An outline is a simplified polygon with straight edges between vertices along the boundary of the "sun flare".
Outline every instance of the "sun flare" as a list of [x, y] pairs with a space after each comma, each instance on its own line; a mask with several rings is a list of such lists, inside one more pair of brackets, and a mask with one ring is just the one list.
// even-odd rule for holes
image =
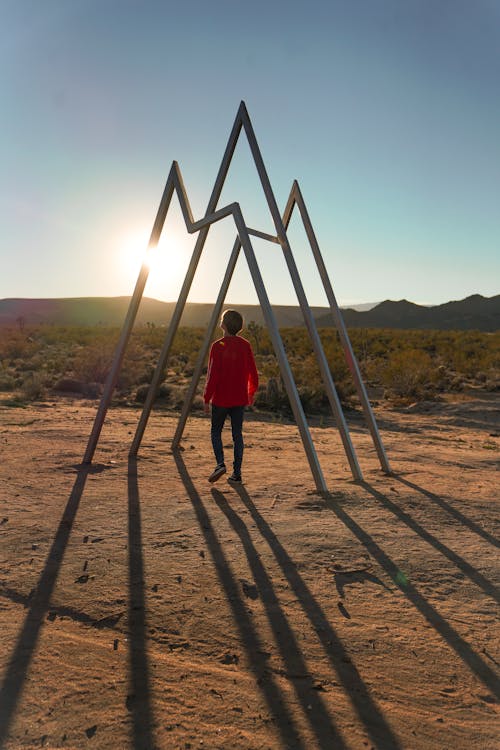
[[149, 272], [146, 294], [165, 300], [171, 300], [176, 298], [186, 272], [189, 259], [189, 238], [184, 237], [174, 231], [164, 231], [157, 246], [149, 248], [148, 244], [150, 235], [147, 230], [139, 230], [131, 233], [121, 238], [119, 245], [120, 263], [126, 278], [132, 283], [136, 280], [143, 264], [147, 265]]

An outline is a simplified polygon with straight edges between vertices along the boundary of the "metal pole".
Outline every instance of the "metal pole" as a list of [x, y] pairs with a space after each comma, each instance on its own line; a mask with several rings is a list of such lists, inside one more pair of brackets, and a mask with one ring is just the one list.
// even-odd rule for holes
[[295, 203], [298, 205], [307, 236], [313, 253], [341, 341], [349, 368], [353, 377], [355, 385], [372, 439], [378, 455], [382, 470], [387, 473], [391, 473], [389, 462], [379, 433], [378, 428], [351, 343], [328, 274], [298, 182], [295, 179], [283, 216], [283, 221], [286, 228], [288, 228]]
[[[91, 463], [95, 452], [96, 447], [122, 364], [126, 347], [130, 337], [133, 326], [149, 273], [149, 267], [147, 259], [142, 265], [130, 303], [126, 317], [115, 352], [111, 368], [106, 381], [104, 389], [82, 463]], [[158, 244], [173, 193], [175, 162], [170, 170], [148, 244], [147, 255], [151, 253]]]
[[[191, 223], [187, 226], [189, 232], [195, 231], [192, 227], [198, 227], [202, 229], [198, 237], [186, 275], [169, 327], [147, 395], [141, 415], [129, 453], [130, 456], [135, 456], [138, 452], [153, 405], [159, 387], [172, 345], [197, 267], [210, 225], [233, 213], [235, 204], [231, 204], [209, 215], [197, 222]], [[179, 190], [179, 199], [182, 204], [187, 199], [182, 186]]]
[[301, 435], [302, 441], [310, 466], [318, 492], [326, 492], [327, 488], [306, 420], [299, 396], [273, 311], [271, 307], [255, 255], [239, 205], [236, 206], [234, 216], [240, 240], [242, 244], [251, 274], [278, 361], [293, 413]]
[[[179, 324], [202, 252], [207, 238], [210, 226], [210, 220], [203, 225], [203, 221], [194, 223], [183, 182], [177, 162], [174, 162], [175, 172], [175, 184], [186, 226], [190, 233], [201, 228], [183, 284], [166, 336], [157, 366], [146, 399], [130, 450], [130, 456], [136, 455], [139, 449], [161, 379], [162, 373], [168, 360], [172, 343], [178, 328]], [[241, 103], [236, 116], [226, 147], [215, 183], [205, 213], [205, 218], [214, 213], [221, 193], [234, 152], [242, 126], [241, 111], [243, 103]]]
[[172, 449], [176, 451], [181, 440], [191, 406], [203, 369], [213, 335], [219, 321], [222, 309], [227, 293], [228, 289], [241, 248], [241, 243], [238, 237], [235, 242], [233, 248], [219, 294], [215, 304], [203, 343], [200, 350], [189, 388], [185, 397], [181, 413], [174, 437], [172, 441]]
[[242, 111], [243, 124], [260, 179], [273, 219], [278, 237], [282, 246], [286, 261], [316, 356], [329, 401], [337, 423], [338, 428], [349, 463], [353, 477], [357, 481], [361, 481], [363, 477], [350, 436], [349, 431], [336, 390], [311, 310], [309, 306], [288, 240], [284, 226], [265, 167], [249, 116], [245, 107]]

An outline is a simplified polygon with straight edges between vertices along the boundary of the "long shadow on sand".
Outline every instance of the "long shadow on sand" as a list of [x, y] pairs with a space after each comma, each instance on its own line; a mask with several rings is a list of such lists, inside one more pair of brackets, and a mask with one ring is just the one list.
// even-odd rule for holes
[[463, 514], [449, 503], [439, 496], [402, 477], [397, 474], [393, 474], [394, 479], [404, 485], [418, 492], [426, 497], [445, 511], [462, 524], [491, 544], [500, 549], [500, 540], [485, 530], [474, 521]]
[[[346, 693], [349, 697], [366, 731], [376, 746], [389, 750], [395, 750], [401, 746], [350, 657], [323, 610], [298, 572], [295, 564], [267, 522], [259, 512], [243, 486], [236, 486], [235, 489], [272, 552], [285, 577], [309, 620], [322, 646]], [[265, 591], [267, 574], [262, 572], [262, 563], [248, 536], [248, 531], [243, 527], [241, 519], [234, 525], [237, 517], [234, 510], [230, 510], [226, 503], [222, 508], [240, 535], [257, 583], [259, 579], [263, 582], [263, 592]]]
[[283, 661], [287, 675], [291, 676], [291, 681], [304, 715], [317, 739], [319, 747], [330, 750], [333, 744], [337, 747], [345, 747], [322, 699], [321, 695], [316, 691], [305, 660], [293, 631], [275, 593], [272, 581], [256, 550], [247, 527], [242, 519], [229, 505], [223, 493], [213, 488], [212, 494], [216, 503], [225, 515], [241, 541], [261, 600], [265, 609], [267, 618]]
[[[335, 500], [333, 496], [325, 496], [325, 500], [328, 506], [342, 523], [347, 527], [385, 571], [405, 596], [447, 643], [467, 665], [470, 669], [494, 695], [500, 698], [500, 680], [496, 674], [481, 658], [474, 650], [436, 610], [401, 572], [397, 565], [390, 557], [375, 541]], [[364, 485], [369, 491], [373, 491]]]
[[396, 503], [367, 483], [363, 482], [359, 484], [389, 511], [425, 541], [432, 546], [458, 568], [474, 583], [484, 591], [483, 592], [500, 604], [500, 593], [497, 587], [475, 568], [469, 563], [429, 532], [406, 512], [401, 509]]
[[102, 466], [96, 465], [79, 468], [75, 482], [58, 527], [43, 570], [35, 590], [30, 598], [28, 611], [15, 648], [8, 665], [0, 691], [0, 749], [8, 737], [9, 730], [38, 640], [44, 622], [50, 605], [51, 598], [63, 560], [74, 521], [77, 513], [88, 475], [102, 471]]
[[128, 628], [130, 651], [130, 663], [131, 673], [130, 678], [131, 692], [127, 697], [127, 708], [131, 713], [133, 732], [133, 747], [137, 750], [156, 747], [153, 736], [153, 719], [151, 702], [150, 673], [146, 642], [146, 613], [144, 583], [144, 565], [142, 549], [142, 525], [136, 460], [131, 458], [128, 464], [128, 558], [129, 592]]
[[[272, 674], [268, 672], [264, 645], [247, 610], [246, 604], [241, 595], [241, 588], [234, 576], [223, 549], [220, 543], [209, 515], [191, 479], [183, 460], [178, 453], [173, 453], [180, 476], [192, 505], [214, 564], [220, 582], [232, 612], [235, 624], [238, 630], [242, 646], [245, 650], [250, 668], [254, 675], [272, 716], [284, 747], [296, 750], [306, 750], [306, 745], [301, 738], [295, 722], [286, 704], [286, 700], [282, 694]], [[334, 746], [340, 750], [347, 747], [337, 733]], [[330, 735], [330, 748], [333, 738]]]

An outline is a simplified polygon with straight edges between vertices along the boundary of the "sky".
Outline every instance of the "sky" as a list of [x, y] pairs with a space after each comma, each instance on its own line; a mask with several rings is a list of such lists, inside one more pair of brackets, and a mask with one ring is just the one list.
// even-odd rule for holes
[[[171, 162], [178, 161], [195, 218], [203, 217], [240, 101], [245, 101], [280, 210], [284, 208], [294, 178], [299, 182], [338, 302], [344, 305], [388, 299], [438, 304], [477, 293], [492, 297], [500, 291], [500, 0], [230, 0], [0, 0], [0, 299], [132, 295]], [[196, 237], [187, 233], [175, 195], [154, 257], [145, 294], [163, 300], [177, 299]], [[274, 229], [244, 134], [241, 135], [219, 205], [239, 201], [247, 226], [273, 234]], [[232, 218], [212, 226], [190, 293], [189, 301], [215, 302], [235, 237]], [[280, 246], [258, 239], [253, 245], [272, 304], [298, 304]], [[310, 305], [328, 304], [298, 213], [290, 225], [289, 240]], [[226, 300], [234, 305], [258, 303], [253, 283], [242, 253]]]

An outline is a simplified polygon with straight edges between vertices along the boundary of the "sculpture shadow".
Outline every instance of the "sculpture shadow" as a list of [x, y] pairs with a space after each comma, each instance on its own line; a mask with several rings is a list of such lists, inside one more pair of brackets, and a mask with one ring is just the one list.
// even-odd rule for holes
[[321, 606], [298, 571], [295, 563], [267, 522], [258, 510], [243, 485], [234, 487], [263, 538], [267, 543], [285, 577], [313, 628], [333, 669], [336, 673], [360, 720], [375, 746], [382, 747], [386, 750], [397, 750], [401, 746], [382, 711], [371, 694], [369, 689]]
[[[390, 556], [370, 535], [365, 529], [336, 502], [333, 496], [325, 494], [325, 501], [327, 505], [336, 516], [353, 534], [377, 562], [403, 594], [477, 677], [494, 695], [500, 698], [500, 680], [494, 671], [489, 667], [472, 647], [426, 599], [405, 576]], [[369, 487], [364, 483], [365, 489]]]
[[440, 507], [454, 518], [483, 539], [494, 546], [500, 549], [500, 540], [488, 532], [471, 519], [466, 516], [441, 497], [400, 476], [399, 474], [393, 474], [394, 479], [404, 485], [416, 491], [426, 497]]
[[280, 604], [271, 579], [254, 545], [250, 534], [244, 521], [229, 504], [222, 492], [212, 488], [213, 498], [240, 539], [244, 551], [255, 583], [255, 593], [251, 596], [261, 600], [277, 646], [284, 664], [286, 674], [290, 679], [298, 701], [320, 748], [328, 750], [333, 746], [340, 748], [346, 747], [328, 712], [321, 695], [317, 691], [296, 637]]
[[432, 546], [460, 570], [474, 583], [496, 602], [500, 603], [500, 590], [480, 572], [464, 559], [433, 535], [411, 516], [385, 495], [366, 482], [363, 482], [359, 484], [388, 510], [420, 537]]
[[336, 588], [338, 593], [341, 598], [345, 596], [344, 592], [345, 586], [355, 583], [359, 583], [363, 584], [367, 582], [376, 584], [390, 591], [390, 588], [379, 578], [367, 570], [363, 569], [353, 571], [345, 571], [339, 570], [333, 572]]
[[0, 748], [4, 746], [17, 705], [37, 644], [42, 626], [48, 613], [52, 596], [87, 479], [88, 475], [102, 471], [102, 466], [85, 466], [78, 467], [76, 479], [57, 529], [42, 572], [37, 585], [27, 601], [28, 610], [16, 645], [7, 666], [0, 690]]
[[[242, 589], [232, 571], [209, 514], [193, 483], [181, 456], [177, 451], [173, 453], [179, 474], [191, 503], [217, 574], [218, 579], [223, 590], [232, 613], [241, 644], [245, 652], [249, 667], [253, 674], [275, 723], [275, 726], [284, 747], [299, 750], [308, 750], [301, 736], [287, 704], [286, 698], [282, 693], [273, 674], [267, 669], [267, 657], [263, 643], [248, 611], [246, 602], [242, 596]], [[341, 750], [345, 746], [341, 740], [337, 746]]]
[[146, 627], [145, 576], [142, 546], [142, 533], [141, 512], [137, 468], [137, 461], [130, 457], [128, 465], [128, 571], [129, 583], [128, 624], [130, 667], [130, 692], [127, 696], [126, 706], [131, 715], [132, 723], [133, 747], [137, 750], [155, 747], [153, 732], [153, 715], [151, 703], [150, 670], [147, 650]]

